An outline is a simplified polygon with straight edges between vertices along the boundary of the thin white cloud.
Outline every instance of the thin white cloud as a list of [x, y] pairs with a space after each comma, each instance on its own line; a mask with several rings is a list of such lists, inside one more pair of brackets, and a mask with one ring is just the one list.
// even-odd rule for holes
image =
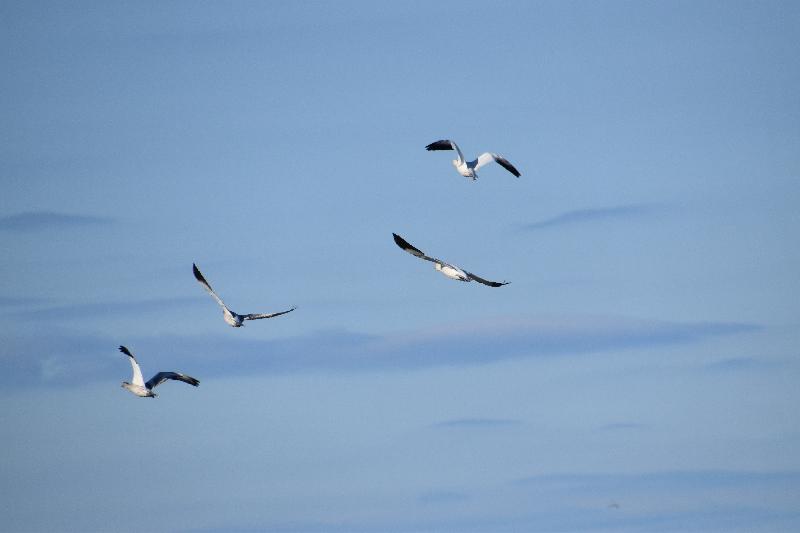
[[590, 208], [568, 211], [539, 221], [524, 225], [522, 230], [539, 230], [562, 226], [596, 222], [606, 220], [639, 218], [659, 213], [666, 210], [666, 206], [659, 204], [630, 204], [610, 207]]
[[19, 232], [23, 232], [71, 228], [75, 227], [98, 226], [106, 225], [114, 222], [110, 218], [86, 215], [81, 215], [60, 213], [45, 211], [28, 212], [0, 217], [0, 230]]
[[0, 307], [15, 307], [36, 306], [45, 304], [51, 302], [51, 300], [46, 298], [22, 297], [14, 297], [0, 296]]
[[645, 424], [633, 422], [618, 422], [616, 423], [611, 423], [603, 425], [597, 428], [598, 431], [608, 432], [623, 431], [632, 431], [643, 430], [649, 427]]
[[442, 421], [434, 424], [432, 427], [441, 429], [452, 428], [474, 428], [478, 429], [485, 428], [496, 428], [520, 425], [522, 421], [514, 419], [486, 418], [462, 418], [460, 419], [455, 419]]
[[218, 376], [315, 372], [405, 371], [435, 367], [479, 365], [524, 358], [586, 355], [620, 350], [696, 343], [712, 338], [756, 331], [761, 328], [756, 324], [717, 322], [675, 322], [604, 316], [568, 316], [525, 319], [484, 321], [478, 324], [452, 326], [381, 336], [339, 330], [318, 332], [297, 337], [269, 340], [236, 339], [229, 335], [149, 337], [134, 339], [106, 339], [93, 336], [79, 337], [55, 330], [41, 336], [11, 339], [0, 347], [0, 382], [35, 384], [41, 380], [38, 361], [52, 357], [67, 359], [69, 372], [77, 373], [71, 381], [84, 382], [88, 380], [117, 378], [125, 369], [123, 363], [113, 364], [116, 346], [124, 342], [135, 345], [141, 352], [159, 352], [168, 344], [173, 365], [204, 379]]
[[115, 316], [130, 315], [137, 316], [144, 313], [156, 312], [185, 307], [203, 300], [198, 297], [174, 297], [143, 300], [125, 301], [109, 301], [90, 303], [81, 303], [42, 307], [38, 307], [34, 310], [13, 311], [13, 318], [39, 321], [43, 320], [50, 321], [83, 320], [88, 316], [98, 316], [111, 315]]
[[769, 369], [779, 365], [778, 361], [768, 360], [752, 357], [733, 357], [712, 362], [706, 365], [704, 369], [710, 372], [719, 373], [723, 373], [742, 372]]
[[463, 492], [446, 490], [439, 491], [430, 491], [420, 494], [417, 499], [419, 503], [427, 505], [438, 505], [464, 502], [469, 500], [469, 495]]

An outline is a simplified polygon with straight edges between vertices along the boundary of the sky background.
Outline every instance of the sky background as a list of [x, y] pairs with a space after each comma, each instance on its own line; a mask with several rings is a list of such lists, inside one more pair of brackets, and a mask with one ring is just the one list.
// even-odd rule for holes
[[[349, 532], [800, 531], [800, 248], [800, 5], [796, 2], [442, 2], [0, 2], [0, 340], [0, 529], [7, 531]], [[473, 183], [454, 172], [451, 153], [424, 151], [426, 143], [453, 138], [469, 158], [487, 150], [503, 154], [523, 173], [519, 180], [492, 164]], [[136, 398], [118, 386], [131, 375], [120, 343], [134, 351], [146, 376], [168, 369], [198, 377], [200, 388], [167, 382], [156, 400]], [[392, 231], [423, 250], [488, 279], [512, 282], [499, 289], [450, 281], [394, 245]], [[233, 330], [190, 273], [194, 261], [230, 307], [241, 313], [299, 309], [288, 315]]]

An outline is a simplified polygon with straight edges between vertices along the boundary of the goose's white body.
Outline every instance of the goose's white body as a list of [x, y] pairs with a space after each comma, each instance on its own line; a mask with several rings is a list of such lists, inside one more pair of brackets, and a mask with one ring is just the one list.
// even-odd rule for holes
[[472, 179], [474, 181], [479, 177], [475, 171], [475, 165], [471, 165], [467, 162], [459, 160], [452, 160], [452, 163], [458, 173], [464, 177]]
[[226, 307], [223, 307], [223, 315], [224, 321], [228, 324], [233, 327], [242, 327], [244, 323], [242, 316], [237, 314]]
[[153, 392], [147, 389], [143, 386], [138, 385], [131, 383], [123, 382], [122, 387], [139, 397], [156, 397], [157, 395]]
[[469, 276], [461, 269], [455, 266], [447, 264], [435, 263], [434, 268], [448, 278], [460, 281], [469, 282], [470, 280]]

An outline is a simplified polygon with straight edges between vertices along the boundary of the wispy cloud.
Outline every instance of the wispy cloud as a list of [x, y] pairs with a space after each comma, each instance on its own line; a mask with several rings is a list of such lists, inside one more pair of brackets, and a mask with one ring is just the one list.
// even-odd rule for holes
[[178, 297], [174, 298], [167, 298], [132, 301], [112, 301], [89, 303], [82, 303], [44, 307], [33, 310], [17, 311], [13, 313], [14, 318], [30, 320], [46, 320], [50, 321], [63, 320], [83, 320], [88, 316], [111, 315], [115, 316], [130, 315], [139, 315], [143, 313], [155, 312], [178, 308], [201, 301], [200, 297]]
[[638, 218], [659, 213], [664, 211], [668, 208], [662, 204], [629, 204], [619, 206], [599, 208], [590, 208], [568, 211], [555, 216], [522, 226], [522, 230], [537, 230], [569, 225], [607, 220]]
[[[527, 521], [536, 526], [529, 531], [550, 531], [557, 522], [560, 530], [579, 531], [597, 530], [610, 531], [793, 531], [800, 522], [800, 514], [796, 511], [800, 486], [800, 471], [687, 470], [682, 471], [649, 472], [626, 474], [588, 474], [538, 475], [511, 481], [511, 493], [530, 502], [531, 514], [519, 519], [520, 525]], [[610, 501], [617, 502], [621, 508], [610, 510], [607, 506]]]
[[773, 361], [767, 361], [753, 357], [735, 357], [724, 359], [707, 364], [704, 368], [709, 372], [724, 373], [757, 370], [761, 370], [774, 367], [778, 364]]
[[467, 501], [470, 497], [464, 492], [443, 490], [441, 491], [430, 491], [422, 493], [418, 496], [417, 501], [422, 504], [431, 505], [454, 503]]
[[519, 425], [522, 423], [520, 420], [510, 419], [482, 418], [465, 418], [459, 419], [448, 420], [436, 423], [431, 427], [438, 428], [493, 428]]
[[[797, 510], [800, 472], [684, 471], [616, 475], [570, 475], [536, 476], [517, 481], [505, 487], [478, 486], [468, 489], [434, 490], [418, 494], [417, 501], [427, 512], [418, 516], [405, 514], [372, 522], [297, 523], [270, 527], [266, 524], [260, 529], [309, 533], [328, 532], [423, 531], [485, 533], [510, 533], [522, 531], [540, 533], [587, 531], [607, 532], [714, 532], [725, 533], [798, 531], [800, 514]], [[452, 509], [461, 505], [469, 506], [469, 510], [456, 513]], [[204, 532], [238, 530], [234, 528], [198, 530]], [[508, 502], [506, 507], [496, 508], [497, 501]], [[609, 508], [611, 502], [617, 503], [620, 508]]]
[[800, 471], [781, 471], [769, 472], [730, 470], [677, 470], [675, 471], [650, 472], [627, 474], [557, 474], [537, 475], [511, 480], [512, 484], [575, 490], [587, 489], [606, 486], [625, 486], [633, 490], [646, 486], [667, 489], [698, 487], [720, 487], [738, 485], [754, 486], [760, 484], [789, 484], [800, 486]]
[[0, 296], [0, 307], [19, 307], [45, 304], [50, 302], [51, 300], [43, 298], [25, 297], [10, 297]]
[[598, 431], [606, 432], [627, 431], [633, 431], [646, 429], [648, 427], [646, 424], [631, 422], [621, 422], [617, 423], [612, 423], [603, 425], [597, 428]]
[[113, 222], [111, 218], [83, 215], [68, 214], [44, 211], [39, 212], [29, 212], [0, 217], [0, 230], [21, 232], [78, 227], [107, 225]]
[[[338, 330], [324, 331], [297, 337], [269, 340], [235, 339], [228, 335], [202, 336], [163, 336], [134, 339], [106, 339], [95, 337], [80, 337], [50, 329], [49, 335], [11, 339], [0, 345], [0, 382], [40, 383], [44, 381], [43, 364], [48, 361], [49, 375], [54, 379], [79, 382], [117, 377], [126, 370], [115, 353], [116, 346], [124, 342], [147, 361], [148, 355], [169, 352], [172, 365], [203, 378], [214, 376], [316, 372], [405, 371], [432, 367], [478, 365], [523, 358], [594, 354], [627, 349], [699, 342], [711, 338], [759, 330], [758, 325], [738, 323], [681, 323], [613, 317], [587, 316], [519, 320], [501, 320], [382, 336]], [[64, 370], [62, 376], [52, 370], [60, 368]]]

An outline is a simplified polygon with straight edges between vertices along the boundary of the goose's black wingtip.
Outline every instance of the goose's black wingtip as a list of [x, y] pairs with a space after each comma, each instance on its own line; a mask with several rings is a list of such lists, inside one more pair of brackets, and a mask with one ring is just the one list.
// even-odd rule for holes
[[439, 140], [432, 143], [426, 146], [426, 150], [430, 151], [443, 150], [454, 150], [450, 140], [444, 139], [443, 140]]
[[495, 161], [503, 167], [513, 175], [518, 178], [522, 175], [508, 160], [501, 156], [495, 156]]
[[201, 282], [202, 283], [207, 283], [207, 282], [202, 274], [199, 270], [195, 263], [193, 263], [193, 274], [197, 281]]
[[404, 249], [411, 247], [413, 248], [407, 241], [397, 234], [396, 233], [392, 233], [394, 241], [398, 246]]

